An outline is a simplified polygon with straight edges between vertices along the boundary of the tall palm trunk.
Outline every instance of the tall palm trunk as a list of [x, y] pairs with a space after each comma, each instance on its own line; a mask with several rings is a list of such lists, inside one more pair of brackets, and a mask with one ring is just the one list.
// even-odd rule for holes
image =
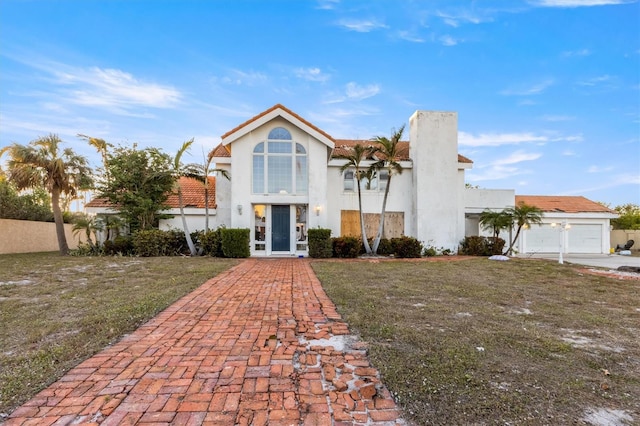
[[387, 200], [391, 181], [392, 175], [390, 171], [387, 182], [383, 199], [380, 221], [377, 234], [374, 243], [372, 250], [373, 254], [377, 254], [377, 251], [383, 234], [384, 228], [384, 224], [386, 208]]
[[51, 191], [52, 201], [52, 207], [54, 218], [59, 249], [61, 255], [66, 255], [69, 253], [69, 249], [65, 233], [63, 216], [62, 211], [60, 207], [60, 189], [55, 188]]
[[191, 256], [196, 256], [197, 252], [189, 231], [187, 224], [186, 217], [184, 213], [184, 209], [181, 189], [179, 187], [178, 192], [179, 207], [185, 236], [190, 253]]
[[205, 175], [205, 185], [204, 189], [205, 197], [205, 232], [209, 232], [209, 202], [208, 204], [209, 199], [208, 178], [209, 177]]
[[360, 180], [358, 175], [357, 179], [358, 187], [358, 200], [360, 217], [361, 229], [361, 233], [366, 254], [371, 256], [372, 250], [369, 244], [367, 237], [364, 219], [364, 215], [362, 207], [361, 194]]

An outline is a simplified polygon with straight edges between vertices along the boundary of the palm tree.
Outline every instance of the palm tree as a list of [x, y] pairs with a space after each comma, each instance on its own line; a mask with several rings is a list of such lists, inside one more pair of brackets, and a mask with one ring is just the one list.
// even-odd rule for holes
[[191, 166], [183, 166], [181, 163], [181, 157], [189, 148], [193, 144], [194, 140], [193, 137], [191, 140], [184, 142], [174, 158], [173, 170], [175, 177], [174, 191], [177, 191], [179, 207], [185, 236], [190, 253], [191, 256], [196, 256], [197, 252], [189, 231], [184, 210], [182, 195], [182, 190], [178, 179], [182, 176], [187, 176], [192, 175]]
[[535, 206], [528, 205], [522, 202], [513, 208], [506, 209], [505, 211], [511, 218], [513, 224], [517, 224], [517, 228], [516, 233], [506, 253], [510, 254], [518, 238], [523, 227], [529, 227], [533, 224], [541, 224], [544, 212], [541, 209]]
[[104, 171], [105, 180], [109, 180], [108, 155], [109, 146], [110, 147], [114, 146], [100, 138], [96, 138], [82, 134], [78, 134], [77, 136], [85, 140], [98, 151], [102, 158], [102, 162]]
[[96, 242], [95, 245], [91, 237], [92, 232], [95, 235], [97, 232], [102, 230], [102, 224], [93, 217], [86, 215], [82, 215], [75, 218], [73, 227], [72, 229], [74, 236], [78, 234], [84, 230], [86, 239], [86, 240], [91, 247], [94, 248], [98, 245], [98, 239], [96, 234]]
[[75, 196], [79, 190], [89, 187], [92, 183], [92, 172], [85, 157], [78, 155], [71, 149], [67, 148], [60, 152], [60, 146], [62, 142], [57, 135], [51, 134], [48, 136], [39, 138], [25, 145], [15, 143], [0, 150], [0, 157], [7, 152], [9, 156], [8, 169], [9, 180], [13, 182], [18, 190], [41, 187], [45, 188], [51, 196], [52, 206], [59, 248], [61, 255], [67, 255], [69, 251], [64, 230], [63, 213], [60, 205], [62, 196]]
[[378, 231], [373, 244], [372, 250], [373, 254], [377, 254], [378, 248], [383, 235], [386, 206], [389, 190], [393, 174], [402, 174], [403, 168], [399, 161], [398, 143], [399, 143], [405, 127], [403, 124], [398, 130], [393, 132], [390, 139], [380, 136], [375, 137], [373, 141], [377, 144], [373, 153], [381, 159], [370, 167], [378, 171], [385, 169], [388, 171], [388, 179], [384, 194], [380, 220]]
[[489, 209], [485, 209], [480, 215], [479, 223], [485, 230], [491, 229], [493, 232], [493, 237], [496, 241], [499, 237], [500, 231], [505, 230], [511, 228], [513, 222], [512, 218], [508, 212], [504, 211], [494, 211]]
[[364, 215], [362, 207], [361, 188], [361, 179], [366, 172], [361, 168], [361, 164], [364, 159], [365, 161], [373, 149], [367, 148], [360, 144], [357, 144], [349, 149], [349, 153], [347, 154], [337, 156], [336, 158], [347, 160], [345, 164], [339, 169], [340, 175], [350, 168], [355, 168], [355, 176], [357, 183], [358, 200], [362, 239], [365, 249], [366, 255], [371, 255], [373, 251], [370, 246], [367, 238], [364, 220]]

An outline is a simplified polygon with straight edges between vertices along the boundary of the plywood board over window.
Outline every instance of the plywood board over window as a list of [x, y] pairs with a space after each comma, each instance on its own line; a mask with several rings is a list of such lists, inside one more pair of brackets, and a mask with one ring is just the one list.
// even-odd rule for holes
[[[359, 211], [355, 210], [341, 210], [341, 236], [352, 236], [361, 237], [360, 218]], [[385, 212], [384, 238], [394, 238], [404, 235], [404, 212]], [[376, 234], [379, 226], [380, 214], [368, 213], [364, 213], [365, 228], [368, 238], [373, 238]]]

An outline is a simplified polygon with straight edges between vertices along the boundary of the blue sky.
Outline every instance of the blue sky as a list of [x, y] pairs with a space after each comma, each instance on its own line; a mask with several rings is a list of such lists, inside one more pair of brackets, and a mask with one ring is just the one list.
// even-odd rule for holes
[[135, 1], [49, 1], [1, 0], [0, 5], [0, 147], [15, 142], [24, 143], [53, 132], [98, 166], [100, 157], [76, 135], [84, 133], [115, 143], [158, 147], [173, 154], [185, 139], [196, 138], [188, 161], [201, 162], [202, 154], [217, 145], [222, 134], [249, 118], [280, 102], [336, 138], [367, 138], [389, 134], [407, 121], [415, 109], [459, 112], [459, 152], [475, 161], [473, 169], [467, 172], [467, 182], [484, 188], [513, 189], [521, 195], [577, 195], [612, 204], [640, 203], [640, 3], [636, 0], [483, 0], [369, 1], [331, 0], [307, 1]]

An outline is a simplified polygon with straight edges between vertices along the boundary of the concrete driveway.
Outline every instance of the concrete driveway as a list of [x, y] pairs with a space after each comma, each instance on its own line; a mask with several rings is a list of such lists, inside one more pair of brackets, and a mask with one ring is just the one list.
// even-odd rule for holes
[[[640, 267], [640, 257], [628, 256], [624, 256], [616, 254], [564, 254], [563, 259], [565, 263], [577, 264], [581, 265], [599, 267], [612, 269], [616, 269], [621, 266], [631, 266]], [[517, 257], [526, 258], [538, 258], [558, 261], [558, 253], [545, 253], [543, 254], [526, 254], [520, 255]]]

